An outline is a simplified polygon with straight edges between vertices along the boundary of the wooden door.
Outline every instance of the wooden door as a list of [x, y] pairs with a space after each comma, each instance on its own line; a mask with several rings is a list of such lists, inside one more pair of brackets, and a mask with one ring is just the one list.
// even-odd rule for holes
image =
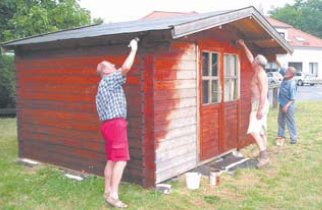
[[222, 125], [220, 121], [222, 112], [222, 63], [222, 59], [220, 55], [220, 49], [202, 49], [200, 53], [199, 83], [200, 85], [199, 93], [200, 97], [200, 105], [199, 103], [200, 111], [200, 160], [202, 161], [210, 158], [214, 156], [219, 154]]
[[238, 143], [239, 123], [240, 119], [239, 115], [239, 60], [237, 54], [227, 53], [222, 49], [216, 48], [203, 48], [200, 52], [200, 64], [199, 81], [200, 87], [199, 91], [200, 99], [199, 109], [200, 117], [200, 153], [199, 157], [200, 161], [206, 160], [214, 157], [227, 151], [237, 147]]

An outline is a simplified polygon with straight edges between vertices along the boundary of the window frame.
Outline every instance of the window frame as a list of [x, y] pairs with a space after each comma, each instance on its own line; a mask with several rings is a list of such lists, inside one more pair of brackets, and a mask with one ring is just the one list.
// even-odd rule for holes
[[[202, 50], [201, 53], [202, 64], [201, 69], [201, 75], [202, 95], [202, 100], [201, 98], [202, 105], [208, 105], [217, 104], [222, 102], [222, 97], [221, 78], [220, 80], [221, 74], [220, 70], [221, 66], [220, 65], [221, 53], [217, 51], [206, 50]], [[212, 73], [212, 66], [211, 68], [212, 62], [213, 54], [217, 54], [217, 76], [213, 76]], [[204, 66], [203, 57], [204, 53], [207, 53], [209, 57], [208, 58], [208, 75], [206, 76], [203, 75]], [[204, 103], [204, 88], [203, 90], [204, 81], [208, 81], [208, 92], [207, 90], [208, 96], [208, 101]], [[217, 81], [217, 92], [216, 90], [217, 96], [217, 100], [213, 102], [213, 96], [214, 92], [212, 91], [213, 81]]]

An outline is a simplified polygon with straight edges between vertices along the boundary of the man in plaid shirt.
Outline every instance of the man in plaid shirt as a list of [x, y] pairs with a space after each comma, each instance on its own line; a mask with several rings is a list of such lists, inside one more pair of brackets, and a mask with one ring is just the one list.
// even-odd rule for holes
[[125, 208], [128, 206], [119, 200], [118, 192], [119, 184], [123, 174], [124, 169], [129, 158], [129, 152], [127, 136], [127, 126], [126, 117], [127, 113], [126, 106], [126, 100], [123, 88], [122, 87], [126, 80], [125, 76], [128, 73], [132, 66], [134, 61], [138, 46], [139, 38], [134, 38], [129, 45], [131, 51], [120, 69], [116, 69], [114, 64], [107, 61], [100, 62], [97, 67], [97, 73], [101, 78], [98, 88], [98, 91], [96, 97], [96, 106], [99, 118], [101, 122], [101, 132], [105, 140], [105, 146], [107, 161], [104, 172], [105, 178], [105, 183], [104, 198], [108, 203], [117, 208]]

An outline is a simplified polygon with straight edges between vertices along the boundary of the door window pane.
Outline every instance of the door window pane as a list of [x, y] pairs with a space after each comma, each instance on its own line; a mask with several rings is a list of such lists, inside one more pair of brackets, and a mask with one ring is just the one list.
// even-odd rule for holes
[[209, 76], [209, 53], [205, 52], [202, 54], [202, 63], [203, 61], [202, 72], [203, 72], [202, 75], [205, 76]]
[[212, 56], [212, 76], [216, 76], [217, 78], [218, 74], [218, 54], [213, 53]]
[[202, 89], [203, 89], [202, 93], [203, 97], [203, 103], [205, 104], [209, 102], [209, 94], [208, 96], [209, 90], [208, 92], [209, 88], [209, 80], [203, 80], [202, 85]]

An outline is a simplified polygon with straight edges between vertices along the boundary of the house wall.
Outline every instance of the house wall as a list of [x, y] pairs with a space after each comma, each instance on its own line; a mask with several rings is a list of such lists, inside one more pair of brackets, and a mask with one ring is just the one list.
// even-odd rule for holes
[[322, 48], [312, 48], [306, 47], [308, 48], [302, 48], [296, 47], [294, 48], [294, 52], [292, 55], [286, 54], [288, 55], [279, 55], [277, 56], [280, 61], [282, 64], [282, 66], [287, 67], [289, 62], [302, 62], [303, 73], [309, 73], [309, 63], [311, 62], [318, 63], [318, 78], [322, 79]]
[[168, 43], [164, 42], [154, 55], [154, 108], [155, 156], [156, 178], [156, 183], [160, 182], [178, 175], [186, 171], [195, 167], [197, 163], [197, 71], [196, 45], [193, 43], [175, 41]]
[[[106, 160], [103, 140], [100, 133], [100, 123], [96, 112], [95, 99], [99, 79], [96, 73], [96, 66], [101, 60], [108, 59], [119, 67], [123, 62], [128, 52], [127, 46], [104, 46], [100, 44], [92, 47], [82, 47], [62, 48], [53, 50], [47, 49], [34, 51], [30, 49], [21, 49], [16, 52], [17, 98], [18, 137], [19, 143], [19, 156], [57, 165], [81, 171], [102, 175]], [[142, 146], [144, 137], [143, 132], [143, 86], [141, 82], [144, 61], [139, 54], [134, 66], [128, 75], [125, 89], [128, 105], [128, 131], [131, 159], [126, 167], [125, 180], [143, 184], [144, 175], [143, 152], [144, 148]]]

